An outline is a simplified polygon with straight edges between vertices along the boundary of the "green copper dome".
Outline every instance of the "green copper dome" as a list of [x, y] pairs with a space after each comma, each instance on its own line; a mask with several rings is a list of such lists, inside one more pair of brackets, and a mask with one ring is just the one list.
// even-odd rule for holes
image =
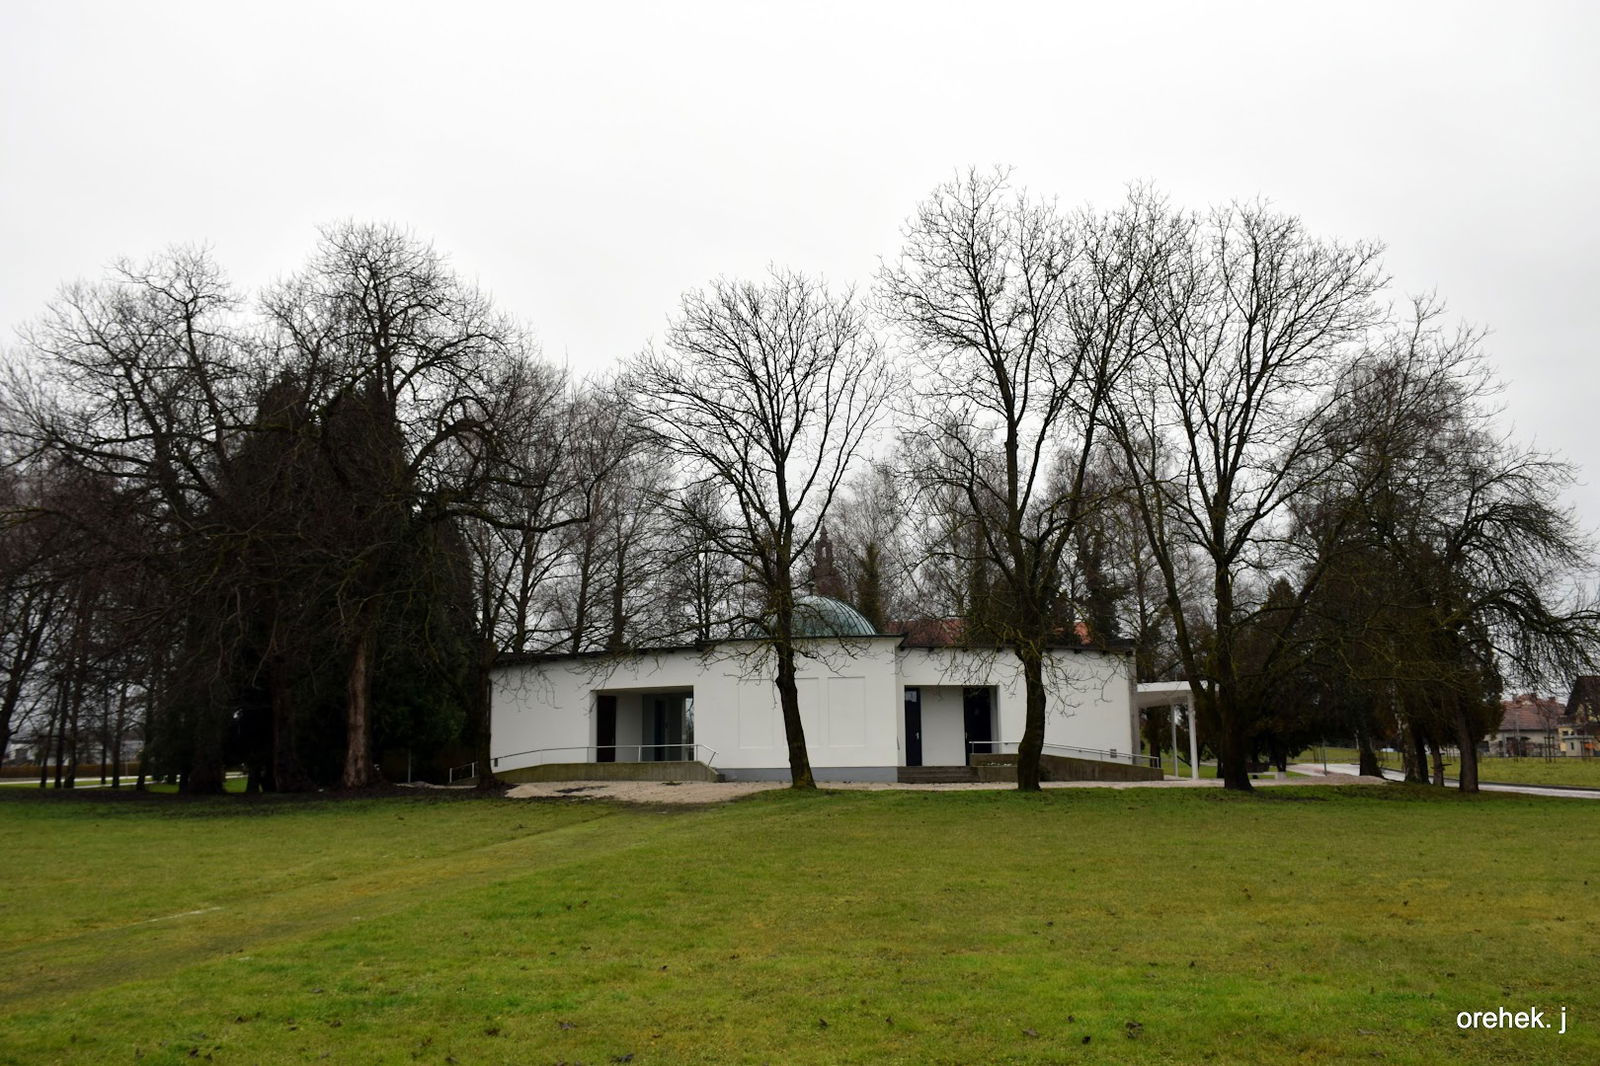
[[839, 600], [821, 596], [802, 596], [795, 601], [794, 626], [796, 636], [811, 637], [858, 637], [875, 635], [875, 629], [861, 613], [851, 606]]

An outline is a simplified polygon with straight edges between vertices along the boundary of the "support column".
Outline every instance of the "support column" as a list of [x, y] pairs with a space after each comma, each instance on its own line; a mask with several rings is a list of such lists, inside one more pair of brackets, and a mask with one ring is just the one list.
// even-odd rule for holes
[[1178, 717], [1180, 710], [1180, 705], [1175, 703], [1169, 706], [1169, 716], [1172, 737], [1171, 748], [1174, 758], [1174, 777], [1179, 776], [1178, 757]]
[[1189, 743], [1191, 759], [1191, 771], [1192, 779], [1199, 780], [1200, 776], [1199, 770], [1196, 719], [1194, 705], [1192, 698], [1187, 704], [1189, 731]]

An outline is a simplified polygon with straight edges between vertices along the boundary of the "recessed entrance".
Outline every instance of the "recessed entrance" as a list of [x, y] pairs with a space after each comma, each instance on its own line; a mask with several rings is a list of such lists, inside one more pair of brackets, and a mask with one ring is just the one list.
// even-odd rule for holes
[[693, 760], [698, 757], [694, 737], [694, 697], [692, 689], [660, 691], [595, 693], [594, 762], [652, 762]]
[[918, 686], [905, 688], [905, 766], [969, 766], [972, 754], [986, 754], [998, 750], [995, 714], [995, 690], [989, 687], [940, 686]]
[[986, 687], [970, 687], [963, 690], [963, 719], [965, 738], [966, 762], [970, 762], [973, 755], [991, 754], [996, 752], [993, 689]]
[[923, 766], [922, 723], [920, 689], [915, 687], [906, 687], [904, 694], [905, 766]]

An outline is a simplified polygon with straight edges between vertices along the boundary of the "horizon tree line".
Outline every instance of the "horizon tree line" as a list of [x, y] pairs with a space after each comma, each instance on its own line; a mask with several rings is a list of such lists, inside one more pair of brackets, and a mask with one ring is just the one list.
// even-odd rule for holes
[[[756, 638], [775, 680], [795, 787], [813, 787], [794, 681], [808, 573], [826, 543], [831, 579], [880, 630], [932, 618], [962, 643], [1017, 657], [1026, 695], [1018, 788], [1038, 789], [1045, 720], [1052, 645], [1134, 640], [1139, 680], [1186, 679], [1225, 786], [1248, 790], [1253, 763], [1284, 760], [1328, 729], [1357, 738], [1365, 769], [1383, 742], [1423, 755], [1458, 746], [1463, 790], [1476, 789], [1475, 744], [1491, 728], [1502, 687], [1596, 669], [1600, 606], [1581, 582], [1594, 570], [1594, 547], [1557, 498], [1572, 468], [1497, 431], [1481, 333], [1447, 325], [1441, 304], [1421, 297], [1392, 312], [1378, 245], [1321, 240], [1260, 202], [1191, 213], [1138, 185], [1114, 209], [1065, 211], [1014, 186], [1007, 171], [968, 171], [941, 185], [914, 211], [867, 295], [782, 268], [686, 293], [666, 332], [609, 378], [578, 381], [541, 359], [531, 333], [457, 276], [437, 250], [392, 225], [328, 226], [304, 270], [246, 300], [204, 251], [182, 248], [65, 288], [9, 355], [0, 401], [0, 760], [19, 734], [56, 764], [61, 785], [96, 751], [110, 752], [115, 775], [176, 777], [189, 792], [220, 791], [226, 766], [246, 766], [253, 789], [369, 788], [401, 753], [431, 774], [453, 760], [488, 770], [492, 671], [509, 656]], [[129, 737], [143, 741], [138, 768], [119, 765]]]

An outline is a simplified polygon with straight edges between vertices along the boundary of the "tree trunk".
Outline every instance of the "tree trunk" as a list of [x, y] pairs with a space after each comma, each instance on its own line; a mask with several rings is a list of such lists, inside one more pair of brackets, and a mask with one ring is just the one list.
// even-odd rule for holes
[[606, 650], [613, 652], [620, 651], [625, 645], [627, 622], [625, 593], [627, 588], [626, 555], [620, 548], [616, 555], [616, 566], [611, 587], [611, 616], [610, 631], [606, 644]]
[[1041, 778], [1040, 765], [1045, 727], [1046, 696], [1043, 679], [1043, 655], [1036, 645], [1026, 644], [1015, 649], [1023, 667], [1025, 691], [1025, 717], [1024, 730], [1018, 748], [1016, 774], [1018, 791], [1036, 792], [1041, 790]]
[[1213, 591], [1215, 602], [1213, 618], [1214, 646], [1212, 653], [1214, 684], [1208, 688], [1202, 685], [1202, 704], [1208, 697], [1217, 723], [1217, 742], [1213, 746], [1218, 758], [1218, 774], [1226, 790], [1247, 792], [1254, 790], [1249, 776], [1245, 730], [1247, 724], [1237, 698], [1235, 664], [1233, 656], [1235, 632], [1233, 578], [1225, 566], [1219, 566], [1214, 574]]
[[183, 792], [195, 794], [221, 794], [225, 789], [225, 767], [223, 761], [223, 717], [222, 708], [226, 706], [219, 691], [220, 683], [204, 685], [204, 691], [199, 693], [195, 716], [194, 748], [189, 773], [184, 777]]
[[75, 788], [77, 771], [80, 755], [80, 740], [83, 697], [83, 678], [88, 666], [81, 655], [74, 661], [74, 673], [68, 702], [65, 709], [63, 732], [63, 748], [66, 766], [65, 787]]
[[13, 666], [2, 697], [0, 697], [0, 765], [2, 765], [9, 750], [9, 742], [15, 734], [11, 728], [15, 711], [21, 700], [23, 676], [20, 670]]
[[1479, 792], [1478, 765], [1476, 741], [1472, 735], [1463, 701], [1458, 698], [1456, 702], [1454, 723], [1460, 754], [1460, 763], [1458, 771], [1459, 790], [1464, 793], [1475, 793]]
[[575, 655], [584, 650], [583, 645], [587, 633], [589, 606], [589, 596], [592, 573], [592, 555], [593, 551], [592, 534], [586, 531], [583, 538], [584, 546], [579, 565], [579, 583], [575, 602], [570, 650]]
[[312, 790], [313, 783], [301, 766], [298, 755], [295, 721], [295, 709], [292, 703], [288, 669], [280, 656], [274, 656], [270, 664], [268, 677], [272, 736], [272, 750], [270, 780], [272, 789], [278, 792], [302, 792]]
[[475, 679], [473, 712], [476, 724], [474, 735], [474, 760], [476, 764], [478, 789], [487, 790], [503, 787], [506, 783], [493, 772], [492, 749], [492, 710], [493, 684], [492, 669], [499, 652], [493, 640], [484, 641], [475, 665], [477, 675]]
[[1408, 748], [1405, 779], [1407, 783], [1428, 784], [1427, 771], [1427, 753], [1422, 733], [1419, 725], [1413, 724], [1410, 728], [1410, 741]]
[[816, 786], [809, 760], [799, 708], [793, 645], [787, 640], [779, 640], [773, 645], [778, 660], [776, 681], [788, 747], [792, 783], [791, 787], [798, 790], [814, 790]]
[[3, 693], [0, 697], [0, 766], [9, 752], [9, 742], [16, 735], [12, 729], [15, 713], [21, 701], [26, 681], [31, 675], [33, 666], [37, 659], [45, 628], [44, 624], [33, 624], [27, 631], [27, 635], [19, 639], [7, 668], [7, 680]]
[[341, 782], [343, 789], [362, 789], [378, 783], [379, 777], [373, 765], [370, 703], [372, 626], [363, 626], [353, 640], [348, 668], [346, 690], [347, 745]]
[[158, 649], [149, 666], [149, 672], [146, 678], [140, 729], [140, 750], [134, 791], [143, 792], [147, 790], [150, 765], [150, 751], [157, 719], [157, 708], [165, 697], [169, 681], [165, 667], [165, 654]]
[[1437, 740], [1430, 737], [1428, 746], [1431, 753], [1433, 772], [1433, 784], [1439, 787], [1443, 787], [1445, 783], [1445, 774], [1442, 753], [1442, 747]]
[[149, 759], [155, 703], [157, 699], [157, 677], [153, 675], [147, 685], [144, 695], [140, 729], [140, 745], [134, 790], [138, 792], [146, 792], [149, 767]]
[[58, 790], [64, 787], [64, 763], [67, 755], [66, 736], [67, 701], [68, 699], [66, 687], [62, 686], [59, 698], [59, 708], [55, 725], [55, 766], [54, 785]]
[[123, 751], [127, 728], [128, 684], [124, 681], [118, 685], [119, 692], [117, 709], [111, 747], [112, 757], [112, 765], [111, 776], [113, 789], [119, 789], [121, 778], [124, 774]]
[[1373, 746], [1370, 732], [1361, 728], [1357, 733], [1357, 738], [1359, 753], [1359, 773], [1363, 776], [1382, 777], [1382, 770]]
[[1199, 699], [1211, 699], [1216, 712], [1215, 717], [1218, 723], [1216, 751], [1218, 756], [1219, 774], [1226, 790], [1250, 792], [1254, 788], [1249, 776], [1248, 763], [1239, 715], [1232, 705], [1231, 693], [1224, 691], [1224, 686], [1219, 683]]

